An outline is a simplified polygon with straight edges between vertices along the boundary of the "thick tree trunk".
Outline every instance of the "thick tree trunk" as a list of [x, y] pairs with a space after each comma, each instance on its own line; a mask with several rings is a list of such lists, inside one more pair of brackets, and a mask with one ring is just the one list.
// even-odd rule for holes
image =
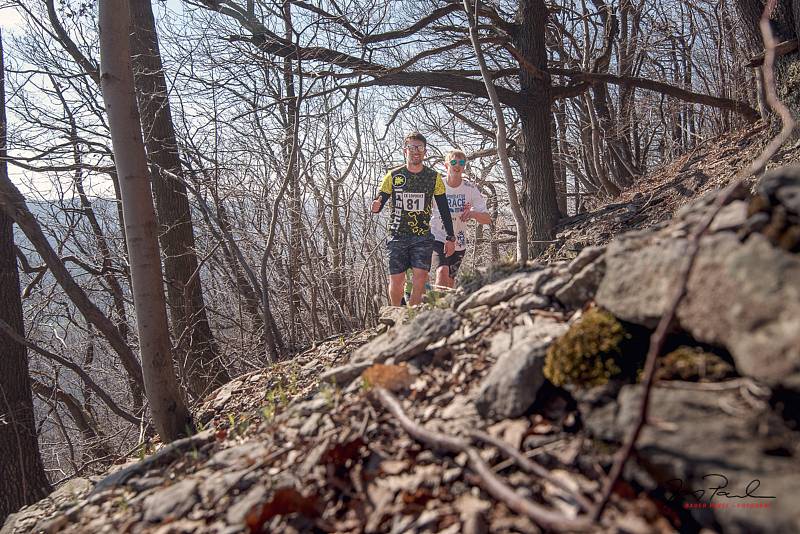
[[177, 352], [176, 356], [190, 391], [197, 397], [229, 381], [230, 377], [219, 358], [219, 352], [208, 321], [202, 291], [201, 277], [195, 274], [198, 268], [191, 213], [178, 152], [177, 140], [172, 118], [153, 14], [150, 0], [132, 0], [131, 4], [132, 32], [131, 40], [134, 75], [146, 149], [151, 168], [150, 172], [160, 231], [159, 238], [164, 258], [164, 272], [167, 283], [167, 298], [171, 318], [173, 336], [177, 341]]
[[189, 433], [192, 425], [190, 415], [180, 394], [173, 369], [157, 236], [157, 225], [150, 188], [147, 164], [134, 90], [133, 76], [131, 68], [129, 35], [130, 21], [128, 0], [101, 0], [99, 4], [99, 18], [102, 92], [106, 107], [122, 197], [133, 290], [145, 387], [156, 429], [165, 443]]
[[520, 114], [523, 151], [523, 176], [521, 192], [521, 202], [525, 218], [529, 226], [528, 236], [531, 243], [530, 256], [534, 257], [545, 249], [548, 241], [553, 238], [553, 230], [559, 218], [559, 213], [556, 193], [551, 141], [551, 84], [549, 76], [544, 72], [547, 67], [545, 40], [545, 30], [548, 14], [544, 0], [521, 0], [519, 14], [519, 30], [515, 38], [515, 46], [527, 61], [541, 70], [538, 76], [521, 66], [519, 72], [522, 96], [526, 104], [525, 108], [518, 110]]
[[[45, 475], [38, 444], [29, 375], [26, 348], [0, 333], [0, 459], [0, 526], [10, 513], [16, 512], [20, 508], [44, 497], [50, 492], [50, 485]], [[0, 209], [0, 318], [24, 337], [24, 326], [12, 226], [13, 220]], [[0, 173], [3, 179], [8, 179], [6, 157], [6, 125], [2, 36], [0, 34]]]
[[[800, 51], [775, 58], [775, 77], [778, 96], [784, 104], [788, 107], [795, 119], [800, 119]], [[800, 0], [778, 0], [775, 8], [770, 17], [772, 30], [777, 43], [800, 38]], [[754, 55], [764, 51], [763, 41], [759, 27], [759, 20], [764, 8], [764, 2], [760, 0], [734, 0], [743, 27], [747, 51]]]

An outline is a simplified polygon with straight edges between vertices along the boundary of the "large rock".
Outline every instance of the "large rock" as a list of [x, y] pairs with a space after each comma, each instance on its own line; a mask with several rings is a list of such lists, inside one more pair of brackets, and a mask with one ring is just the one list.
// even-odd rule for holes
[[[677, 313], [681, 327], [700, 341], [725, 346], [733, 356], [739, 373], [760, 379], [770, 384], [800, 386], [800, 257], [773, 247], [762, 234], [753, 234], [742, 244], [733, 233], [720, 233], [704, 237], [689, 281], [687, 293]], [[597, 303], [621, 319], [653, 327], [667, 307], [680, 267], [686, 259], [687, 240], [683, 239], [666, 239], [652, 236], [623, 239], [611, 244], [606, 253], [606, 273], [595, 296]]]
[[452, 310], [429, 310], [421, 313], [411, 321], [394, 327], [361, 347], [354, 352], [349, 363], [325, 371], [320, 377], [321, 381], [334, 383], [340, 386], [345, 386], [372, 365], [383, 362], [392, 357], [395, 363], [409, 360], [424, 351], [428, 345], [452, 334], [460, 326], [460, 317]]
[[522, 415], [533, 403], [539, 390], [545, 381], [543, 373], [544, 360], [548, 346], [557, 337], [566, 331], [568, 325], [551, 320], [538, 318], [533, 326], [518, 326], [509, 331], [497, 333], [491, 340], [490, 354], [498, 359], [481, 384], [475, 400], [475, 405], [479, 413], [484, 417], [493, 419], [510, 418]]
[[[796, 507], [800, 486], [798, 474], [798, 434], [787, 429], [782, 420], [766, 408], [759, 410], [747, 405], [746, 415], [735, 415], [721, 408], [728, 405], [745, 404], [735, 388], [726, 392], [656, 388], [652, 392], [649, 411], [650, 424], [644, 428], [637, 443], [636, 456], [658, 486], [687, 503], [712, 504], [726, 507], [713, 509], [708, 507], [691, 508], [691, 512], [702, 525], [713, 529], [715, 520], [725, 533], [800, 532], [800, 508]], [[638, 418], [641, 402], [641, 386], [627, 385], [620, 393], [616, 415], [600, 433], [613, 434], [620, 442]], [[760, 486], [751, 485], [750, 495], [775, 498], [732, 497], [747, 494], [747, 487], [754, 479], [760, 481]], [[725, 478], [728, 485], [714, 494], [715, 488], [725, 484]], [[780, 455], [765, 453], [780, 449]], [[768, 505], [768, 508], [755, 508], [759, 505]]]
[[370, 362], [379, 364], [389, 358], [393, 358], [396, 362], [405, 361], [422, 352], [431, 343], [448, 336], [454, 332], [460, 324], [460, 319], [457, 313], [450, 310], [431, 310], [422, 312], [411, 321], [389, 330], [355, 351], [350, 363]]
[[545, 268], [537, 271], [516, 273], [494, 283], [484, 286], [472, 294], [458, 306], [458, 311], [462, 312], [469, 309], [484, 305], [492, 306], [523, 293], [536, 292], [544, 281], [548, 279], [554, 272], [550, 269]]

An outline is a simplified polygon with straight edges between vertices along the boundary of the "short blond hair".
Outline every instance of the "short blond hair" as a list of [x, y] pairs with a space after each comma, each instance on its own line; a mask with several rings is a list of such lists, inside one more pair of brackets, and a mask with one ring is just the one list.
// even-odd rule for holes
[[466, 160], [467, 158], [465, 152], [461, 150], [457, 149], [453, 149], [447, 153], [446, 161], [448, 161], [455, 156], [460, 157]]

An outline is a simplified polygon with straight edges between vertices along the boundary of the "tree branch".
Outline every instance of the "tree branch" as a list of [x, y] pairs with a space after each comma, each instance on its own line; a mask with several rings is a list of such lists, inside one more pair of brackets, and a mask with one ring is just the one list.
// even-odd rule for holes
[[[611, 83], [616, 85], [631, 86], [654, 91], [686, 101], [732, 111], [741, 115], [750, 122], [755, 122], [760, 116], [758, 112], [747, 103], [726, 98], [713, 96], [690, 91], [665, 83], [643, 78], [604, 73], [592, 73], [566, 69], [550, 68], [549, 72], [553, 74], [567, 76], [575, 80], [591, 85], [597, 83]], [[575, 96], [574, 92], [581, 86], [554, 87], [552, 93], [553, 99]]]
[[435, 449], [453, 453], [465, 452], [469, 459], [469, 465], [478, 476], [484, 489], [495, 498], [503, 502], [514, 511], [528, 517], [540, 526], [553, 531], [580, 531], [589, 529], [590, 523], [583, 517], [571, 518], [547, 508], [519, 495], [496, 475], [486, 463], [476, 449], [470, 446], [470, 442], [466, 439], [428, 430], [415, 422], [406, 415], [398, 399], [386, 389], [379, 387], [374, 389], [375, 396], [385, 409], [393, 415], [399, 425], [414, 439]]
[[55, 354], [29, 341], [21, 336], [4, 321], [0, 318], [0, 331], [14, 341], [27, 347], [45, 357], [63, 366], [77, 374], [82, 381], [106, 404], [111, 411], [123, 419], [139, 427], [140, 421], [137, 417], [120, 408], [117, 404], [80, 366], [65, 358]]

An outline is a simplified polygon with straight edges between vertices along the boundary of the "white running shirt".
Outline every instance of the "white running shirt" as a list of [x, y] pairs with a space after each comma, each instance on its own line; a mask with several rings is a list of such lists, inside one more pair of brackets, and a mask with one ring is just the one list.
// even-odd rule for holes
[[[446, 176], [444, 180], [449, 209], [451, 213], [456, 240], [456, 250], [460, 251], [466, 249], [466, 223], [459, 219], [466, 203], [471, 203], [473, 212], [486, 212], [486, 200], [476, 185], [466, 179], [462, 179], [460, 187], [451, 187], [447, 182]], [[431, 219], [431, 232], [436, 241], [445, 242], [446, 234], [438, 210], [434, 210]]]

